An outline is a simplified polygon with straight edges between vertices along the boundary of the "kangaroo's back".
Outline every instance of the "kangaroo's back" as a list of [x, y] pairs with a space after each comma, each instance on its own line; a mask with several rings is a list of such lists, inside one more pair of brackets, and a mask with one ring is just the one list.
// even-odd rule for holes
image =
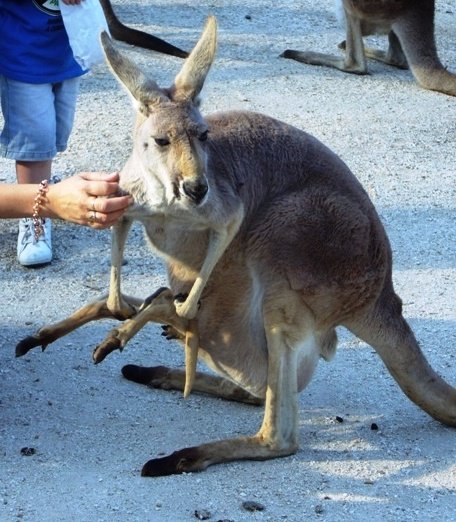
[[246, 219], [263, 205], [286, 193], [297, 191], [322, 191], [335, 194], [339, 193], [363, 208], [366, 213], [378, 216], [368, 196], [360, 183], [347, 166], [335, 153], [315, 137], [293, 126], [260, 113], [245, 111], [231, 111], [211, 114], [205, 118], [209, 126], [209, 167], [215, 184], [228, 183], [235, 190], [242, 201], [246, 212]]

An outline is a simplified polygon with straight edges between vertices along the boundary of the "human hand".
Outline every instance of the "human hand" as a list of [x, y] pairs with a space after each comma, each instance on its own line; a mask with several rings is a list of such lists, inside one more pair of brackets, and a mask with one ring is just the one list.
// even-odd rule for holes
[[119, 188], [119, 173], [113, 173], [109, 174], [100, 172], [82, 172], [55, 184], [49, 185], [46, 201], [43, 205], [43, 213], [51, 217], [55, 217], [97, 229], [102, 229], [112, 226], [124, 213], [134, 199], [129, 195], [118, 196]]

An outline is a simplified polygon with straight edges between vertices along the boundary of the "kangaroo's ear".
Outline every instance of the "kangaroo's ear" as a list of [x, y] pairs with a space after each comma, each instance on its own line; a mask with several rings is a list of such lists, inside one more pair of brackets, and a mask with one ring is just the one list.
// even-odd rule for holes
[[101, 43], [105, 56], [106, 60], [114, 75], [118, 80], [127, 90], [132, 97], [135, 107], [142, 112], [148, 113], [151, 107], [163, 101], [169, 100], [163, 90], [159, 88], [155, 81], [146, 77], [144, 73], [128, 58], [117, 50], [114, 46], [111, 39], [107, 33], [103, 31], [100, 36]]
[[184, 63], [182, 69], [176, 77], [172, 91], [172, 98], [179, 100], [195, 100], [203, 88], [204, 82], [214, 59], [217, 45], [217, 23], [214, 16], [210, 16], [207, 20], [204, 30], [198, 42]]

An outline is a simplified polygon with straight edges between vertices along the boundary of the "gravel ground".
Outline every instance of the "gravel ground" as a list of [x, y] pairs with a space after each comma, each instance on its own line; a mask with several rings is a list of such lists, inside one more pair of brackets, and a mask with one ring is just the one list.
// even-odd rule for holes
[[[0, 222], [0, 298], [3, 303], [0, 322], [0, 521], [193, 521], [208, 516], [214, 521], [406, 521], [453, 521], [456, 507], [456, 432], [435, 422], [404, 397], [372, 349], [341, 329], [339, 351], [331, 364], [321, 363], [310, 386], [301, 395], [300, 451], [291, 457], [264, 462], [240, 462], [210, 467], [206, 472], [154, 479], [140, 478], [139, 470], [147, 459], [188, 445], [239, 434], [254, 434], [262, 420], [262, 409], [191, 394], [185, 401], [180, 393], [149, 390], [121, 379], [120, 369], [125, 363], [183, 365], [181, 347], [164, 341], [154, 324], [143, 330], [122, 353], [114, 353], [98, 367], [91, 363], [91, 350], [114, 324], [109, 321], [88, 325], [52, 345], [43, 353], [36, 349], [20, 360], [13, 357], [16, 342], [42, 325], [64, 317], [80, 305], [104, 292], [108, 283], [109, 234], [56, 221], [54, 228], [55, 259], [51, 266], [34, 270], [21, 268], [15, 260], [16, 221]], [[394, 253], [396, 290], [403, 299], [405, 312], [433, 367], [451, 382], [456, 383], [456, 232], [455, 221], [456, 197], [456, 99], [420, 89], [409, 73], [372, 62], [369, 76], [358, 77], [277, 58], [285, 48], [333, 51], [343, 36], [328, 0], [317, 3], [303, 0], [201, 1], [196, 5], [175, 0], [114, 1], [122, 20], [188, 49], [195, 43], [208, 13], [216, 14], [220, 28], [218, 57], [204, 88], [203, 113], [232, 107], [262, 111], [306, 130], [330, 146], [348, 163], [370, 194], [389, 233]], [[103, 65], [84, 78], [70, 148], [55, 162], [56, 172], [64, 176], [79, 170], [119, 170], [131, 146], [132, 111], [127, 97]], [[125, 291], [144, 296], [166, 282], [161, 262], [149, 253], [139, 228], [134, 228], [127, 250]], [[456, 70], [456, 8], [452, 0], [437, 0], [436, 36], [441, 60]], [[180, 60], [124, 47], [161, 85], [168, 86], [180, 67]], [[14, 181], [12, 162], [0, 161], [0, 181]], [[249, 512], [243, 502], [259, 502], [265, 510]], [[22, 448], [33, 448], [32, 455], [23, 454]]]

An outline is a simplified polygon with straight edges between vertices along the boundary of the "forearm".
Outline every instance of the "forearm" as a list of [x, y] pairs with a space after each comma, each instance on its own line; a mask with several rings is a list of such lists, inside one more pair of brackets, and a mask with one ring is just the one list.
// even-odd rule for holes
[[114, 224], [124, 213], [133, 201], [130, 195], [119, 195], [119, 173], [83, 172], [72, 176], [56, 184], [50, 184], [40, 190], [40, 184], [0, 184], [0, 218], [25, 218], [33, 216], [35, 203], [38, 202], [38, 216], [44, 218], [58, 218], [82, 225], [89, 225], [95, 228], [105, 228]]
[[[0, 218], [16, 218], [31, 217], [33, 213], [34, 200], [38, 192], [39, 184], [0, 184]], [[47, 217], [45, 214], [43, 217]]]

